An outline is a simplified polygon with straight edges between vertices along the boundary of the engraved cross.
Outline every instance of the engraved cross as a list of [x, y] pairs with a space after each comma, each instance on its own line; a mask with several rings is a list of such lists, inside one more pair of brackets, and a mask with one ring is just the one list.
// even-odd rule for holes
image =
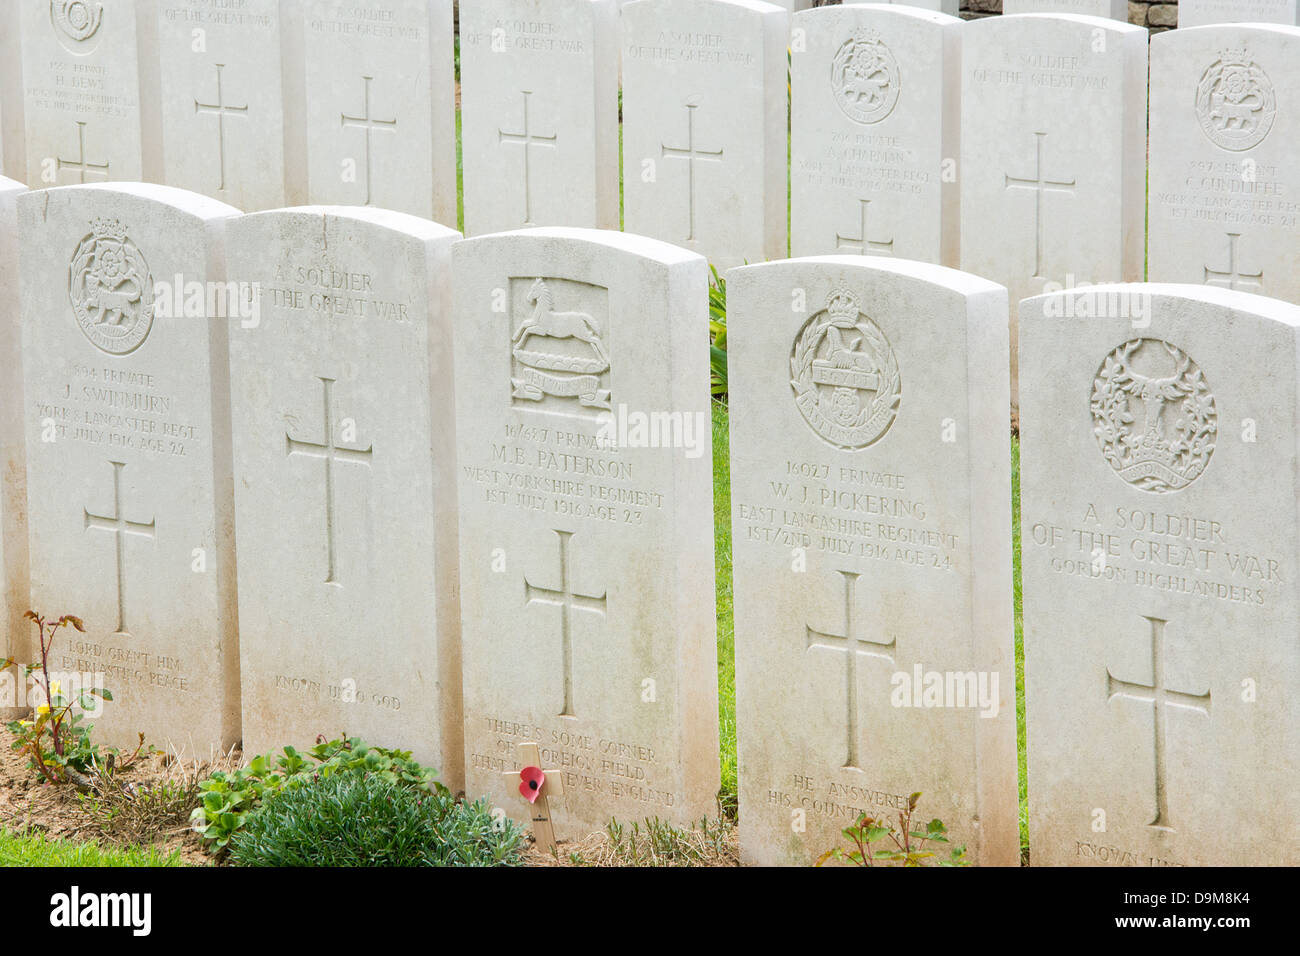
[[1262, 270], [1252, 273], [1243, 273], [1239, 271], [1237, 248], [1237, 242], [1240, 238], [1240, 234], [1227, 233], [1228, 243], [1228, 262], [1226, 271], [1214, 271], [1208, 265], [1204, 267], [1204, 284], [1220, 286], [1235, 290], [1248, 286], [1257, 292], [1263, 292]]
[[557, 149], [558, 134], [543, 135], [533, 131], [530, 124], [529, 107], [529, 98], [533, 93], [521, 90], [523, 97], [523, 123], [521, 132], [508, 132], [498, 127], [499, 144], [518, 144], [522, 145], [523, 163], [523, 173], [525, 208], [524, 225], [534, 225], [531, 198], [531, 160], [530, 151], [532, 147]]
[[84, 530], [94, 530], [107, 532], [114, 535], [118, 613], [117, 634], [127, 634], [125, 564], [125, 535], [134, 535], [152, 540], [157, 536], [154, 518], [147, 523], [128, 520], [123, 515], [121, 484], [121, 473], [126, 463], [110, 461], [113, 468], [113, 511], [111, 515], [97, 515], [84, 508]]
[[571, 583], [569, 555], [569, 544], [574, 532], [555, 530], [559, 540], [559, 556], [560, 582], [558, 588], [552, 589], [534, 586], [524, 574], [526, 604], [538, 603], [560, 608], [563, 678], [563, 706], [560, 716], [574, 716], [573, 700], [571, 615], [576, 611], [584, 611], [605, 617], [607, 609], [606, 593], [602, 591], [599, 595], [582, 594], [575, 591]]
[[695, 239], [696, 206], [696, 161], [721, 163], [724, 149], [706, 150], [696, 146], [694, 134], [694, 117], [697, 104], [686, 104], [688, 133], [686, 145], [678, 147], [670, 146], [661, 142], [662, 158], [685, 160], [687, 164], [688, 182], [688, 233], [686, 237], [688, 241]]
[[326, 524], [327, 548], [327, 572], [326, 583], [338, 584], [336, 550], [336, 509], [334, 479], [334, 463], [355, 463], [370, 467], [373, 451], [373, 445], [360, 449], [341, 447], [335, 443], [332, 400], [333, 379], [319, 377], [323, 386], [324, 406], [324, 439], [322, 443], [317, 443], [295, 439], [286, 432], [286, 455], [291, 456], [296, 454], [323, 460], [325, 468]]
[[1148, 685], [1120, 680], [1114, 677], [1107, 667], [1107, 703], [1118, 697], [1149, 703], [1153, 706], [1155, 778], [1155, 816], [1149, 825], [1154, 828], [1169, 830], [1174, 829], [1170, 820], [1166, 793], [1167, 727], [1166, 708], [1179, 708], [1208, 716], [1210, 712], [1210, 693], [1194, 694], [1170, 690], [1164, 684], [1162, 664], [1164, 639], [1167, 620], [1143, 616], [1150, 626], [1152, 665], [1152, 683]]
[[1073, 195], [1076, 185], [1076, 179], [1064, 180], [1053, 180], [1045, 177], [1043, 171], [1043, 152], [1046, 132], [1035, 132], [1035, 167], [1031, 178], [1017, 178], [1005, 173], [1005, 189], [1020, 188], [1033, 190], [1035, 195], [1035, 256], [1034, 277], [1043, 278], [1044, 242], [1044, 221], [1043, 206], [1044, 194], [1048, 192], [1059, 192]]
[[868, 238], [868, 210], [871, 200], [859, 200], [860, 206], [860, 236], [856, 238], [842, 235], [837, 232], [835, 237], [837, 249], [847, 249], [865, 255], [875, 252], [893, 255], [893, 237], [886, 241], [882, 240], [872, 240]]
[[847, 758], [843, 767], [859, 769], [859, 721], [857, 656], [872, 657], [895, 663], [896, 638], [883, 642], [869, 640], [859, 633], [860, 622], [854, 613], [856, 584], [860, 574], [839, 569], [844, 583], [844, 601], [845, 629], [843, 634], [828, 633], [806, 626], [806, 649], [823, 648], [845, 653], [845, 677], [847, 720]]
[[398, 120], [381, 120], [373, 118], [371, 114], [371, 84], [373, 77], [363, 75], [363, 114], [359, 116], [349, 116], [345, 113], [341, 114], [341, 127], [356, 127], [364, 130], [365, 153], [365, 199], [362, 205], [370, 205], [372, 201], [372, 133], [377, 130], [395, 133]]
[[215, 114], [217, 121], [219, 164], [219, 190], [226, 190], [226, 162], [224, 124], [227, 115], [247, 117], [248, 106], [231, 106], [224, 103], [222, 76], [223, 64], [216, 64], [216, 104], [201, 103], [195, 98], [195, 112]]
[[82, 121], [76, 121], [79, 147], [79, 157], [75, 160], [66, 160], [60, 157], [56, 158], [57, 170], [74, 169], [79, 172], [79, 184], [85, 184], [87, 173], [102, 176], [107, 180], [110, 166], [109, 162], [99, 163], [92, 163], [87, 160], [85, 154], [85, 131], [86, 123]]

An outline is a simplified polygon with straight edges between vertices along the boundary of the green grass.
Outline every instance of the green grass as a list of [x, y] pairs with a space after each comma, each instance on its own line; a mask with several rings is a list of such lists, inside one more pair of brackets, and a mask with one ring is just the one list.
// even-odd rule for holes
[[733, 816], [737, 801], [737, 771], [735, 693], [734, 614], [732, 583], [732, 553], [729, 436], [726, 407], [714, 401], [712, 418], [713, 434], [715, 545], [718, 660], [718, 685], [721, 763], [721, 783], [719, 801], [725, 811]]
[[1020, 489], [1020, 451], [1018, 438], [1013, 436], [1011, 445], [1012, 459], [1011, 487], [1012, 497], [1013, 576], [1016, 688], [1016, 707], [1018, 754], [1019, 822], [1022, 863], [1027, 863], [1028, 844], [1026, 742], [1022, 605]]
[[0, 828], [0, 867], [171, 867], [183, 865], [178, 852], [163, 854], [155, 847], [106, 848], [92, 842], [52, 841], [39, 835], [19, 834]]
[[[712, 414], [713, 436], [715, 542], [721, 782], [719, 801], [725, 810], [734, 813], [737, 797], [734, 611], [732, 584], [732, 553], [729, 444], [727, 409], [715, 401]], [[1020, 840], [1023, 858], [1027, 853], [1027, 787], [1025, 743], [1024, 668], [1022, 629], [1022, 601], [1020, 568], [1019, 441], [1012, 439], [1012, 521], [1017, 730]]]

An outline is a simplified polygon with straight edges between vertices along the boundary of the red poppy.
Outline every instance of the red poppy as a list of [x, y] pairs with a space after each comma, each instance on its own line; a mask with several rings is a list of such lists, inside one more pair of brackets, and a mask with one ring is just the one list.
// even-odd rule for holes
[[529, 766], [520, 771], [521, 782], [519, 786], [519, 791], [530, 804], [535, 802], [541, 794], [541, 790], [545, 782], [545, 774], [540, 768]]

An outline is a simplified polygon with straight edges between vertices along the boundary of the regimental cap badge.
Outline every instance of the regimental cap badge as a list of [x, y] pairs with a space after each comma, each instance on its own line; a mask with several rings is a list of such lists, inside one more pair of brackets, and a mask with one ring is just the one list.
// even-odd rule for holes
[[1263, 141], [1271, 129], [1277, 112], [1276, 91], [1270, 78], [1244, 47], [1230, 47], [1220, 51], [1214, 61], [1203, 72], [1196, 88], [1195, 111], [1203, 132], [1213, 144], [1230, 151], [1240, 151], [1252, 148]]
[[862, 311], [860, 296], [842, 288], [830, 291], [825, 308], [808, 319], [795, 338], [790, 359], [791, 381], [795, 404], [811, 429], [832, 445], [849, 450], [867, 447], [883, 437], [895, 420], [901, 399], [901, 380], [898, 360], [882, 329]]
[[154, 286], [149, 266], [143, 253], [130, 237], [128, 229], [117, 218], [97, 217], [89, 221], [90, 231], [78, 244], [69, 263], [68, 278], [68, 295], [78, 326], [93, 345], [110, 355], [126, 355], [138, 348], [148, 336], [153, 325], [154, 311]]
[[103, 15], [103, 4], [97, 0], [50, 0], [50, 18], [52, 23], [62, 35], [75, 45], [68, 48], [75, 50], [96, 34], [101, 24]]

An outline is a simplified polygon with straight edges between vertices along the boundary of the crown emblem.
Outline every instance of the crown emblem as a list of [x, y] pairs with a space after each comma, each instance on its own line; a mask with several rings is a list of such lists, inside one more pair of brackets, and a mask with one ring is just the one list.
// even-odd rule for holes
[[1220, 51], [1219, 55], [1221, 60], [1228, 62], [1250, 63], [1250, 54], [1246, 48], [1242, 47], [1240, 48], [1227, 48]]
[[830, 316], [831, 324], [843, 328], [851, 327], [855, 325], [860, 313], [859, 303], [858, 299], [853, 293], [846, 290], [835, 290], [830, 293], [827, 300], [827, 310]]
[[854, 31], [852, 35], [854, 40], [863, 44], [875, 44], [880, 42], [880, 34], [875, 29], [860, 29]]
[[91, 221], [92, 233], [96, 239], [104, 239], [121, 242], [126, 241], [126, 229], [118, 220], [110, 218], [96, 218]]

